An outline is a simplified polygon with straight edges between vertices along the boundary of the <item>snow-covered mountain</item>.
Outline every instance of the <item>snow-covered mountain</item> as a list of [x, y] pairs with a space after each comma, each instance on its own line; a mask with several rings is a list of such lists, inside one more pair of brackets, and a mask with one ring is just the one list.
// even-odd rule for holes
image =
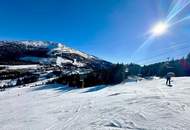
[[58, 43], [46, 41], [0, 41], [0, 64], [25, 64], [32, 63], [47, 64], [56, 65], [62, 67], [66, 66], [81, 67], [93, 69], [109, 67], [111, 63], [100, 59], [96, 57], [82, 52], [68, 47], [66, 46], [62, 43]]

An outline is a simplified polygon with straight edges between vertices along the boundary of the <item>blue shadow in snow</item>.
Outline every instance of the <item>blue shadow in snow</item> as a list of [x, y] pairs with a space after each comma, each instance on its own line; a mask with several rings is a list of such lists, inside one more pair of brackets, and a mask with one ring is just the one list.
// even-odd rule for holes
[[91, 87], [86, 91], [81, 93], [85, 93], [98, 91], [103, 89], [109, 86], [107, 85], [101, 85], [97, 86]]
[[58, 84], [47, 84], [49, 85], [45, 85], [38, 87], [34, 88], [33, 91], [37, 91], [41, 90], [52, 89], [59, 92], [66, 92], [76, 89], [76, 88], [69, 87], [64, 85]]

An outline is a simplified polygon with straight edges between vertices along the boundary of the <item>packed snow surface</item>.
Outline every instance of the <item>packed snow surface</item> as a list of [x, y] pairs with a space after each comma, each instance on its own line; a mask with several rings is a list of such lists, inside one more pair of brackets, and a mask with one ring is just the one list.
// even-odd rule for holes
[[165, 85], [165, 80], [163, 79], [144, 80], [136, 82], [129, 82], [112, 86], [99, 86], [81, 89], [73, 89], [58, 84], [34, 87], [18, 88], [7, 89], [6, 91], [0, 92], [0, 129], [3, 130], [23, 129], [32, 130], [96, 130], [116, 130], [137, 129], [150, 130], [161, 129], [165, 130], [182, 129], [188, 130], [190, 127], [190, 77], [181, 77], [179, 78], [174, 78], [172, 84], [174, 85], [171, 87]]

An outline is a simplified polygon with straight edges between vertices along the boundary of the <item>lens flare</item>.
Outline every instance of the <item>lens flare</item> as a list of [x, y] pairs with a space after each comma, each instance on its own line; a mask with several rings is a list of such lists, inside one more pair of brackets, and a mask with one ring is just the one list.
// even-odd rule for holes
[[163, 22], [160, 22], [158, 23], [153, 27], [151, 31], [154, 36], [158, 36], [163, 34], [167, 31], [168, 27], [168, 24], [167, 24]]
[[145, 52], [147, 48], [154, 42], [155, 38], [166, 33], [167, 32], [169, 28], [171, 28], [176, 25], [186, 21], [189, 20], [190, 20], [190, 15], [188, 15], [179, 19], [179, 14], [182, 14], [182, 11], [189, 6], [190, 6], [190, 0], [171, 0], [172, 2], [169, 9], [167, 10], [169, 11], [168, 14], [164, 20], [163, 18], [161, 19], [165, 21], [163, 21], [159, 22], [148, 31], [149, 32], [145, 34], [146, 38], [136, 50], [134, 54], [133, 53], [133, 58], [136, 54], [137, 56], [141, 50], [142, 53], [143, 49]]

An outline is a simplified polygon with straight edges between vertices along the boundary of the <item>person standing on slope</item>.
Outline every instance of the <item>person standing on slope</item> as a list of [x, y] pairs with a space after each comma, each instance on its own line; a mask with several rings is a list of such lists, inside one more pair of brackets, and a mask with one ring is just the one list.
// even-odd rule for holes
[[171, 83], [171, 77], [176, 75], [175, 74], [174, 72], [169, 72], [168, 74], [167, 72], [166, 79], [166, 85], [171, 86], [172, 86]]
[[171, 85], [171, 77], [168, 73], [166, 76], [166, 85]]

